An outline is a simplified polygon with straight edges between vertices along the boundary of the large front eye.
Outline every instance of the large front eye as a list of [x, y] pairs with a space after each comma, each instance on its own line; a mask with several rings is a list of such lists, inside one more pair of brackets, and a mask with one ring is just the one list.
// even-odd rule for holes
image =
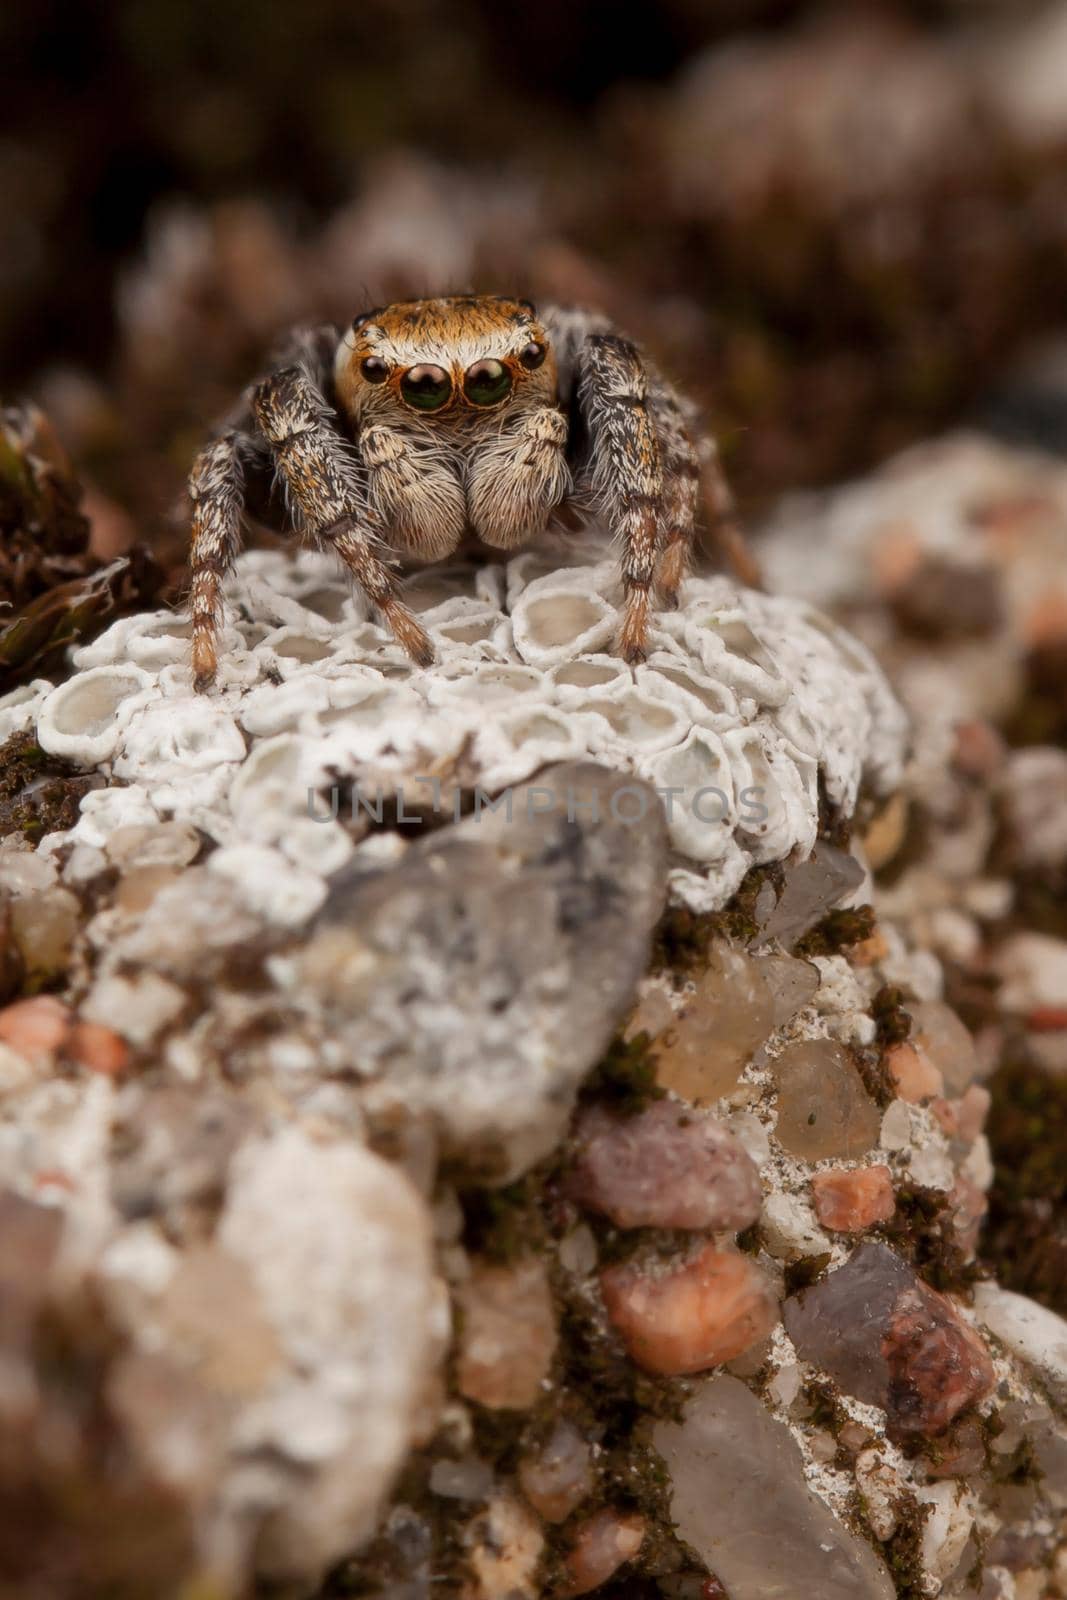
[[477, 406], [490, 406], [504, 399], [510, 391], [512, 379], [509, 370], [498, 360], [489, 358], [478, 361], [467, 369], [464, 379], [464, 394], [471, 403]]
[[438, 366], [430, 364], [420, 364], [408, 370], [403, 376], [400, 386], [403, 397], [410, 406], [431, 412], [441, 408], [451, 399], [452, 383], [449, 374]]

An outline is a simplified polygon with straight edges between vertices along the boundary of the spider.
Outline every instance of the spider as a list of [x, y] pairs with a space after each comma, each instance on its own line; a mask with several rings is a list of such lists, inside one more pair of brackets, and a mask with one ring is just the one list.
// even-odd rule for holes
[[620, 544], [625, 603], [618, 648], [629, 662], [644, 657], [653, 595], [672, 607], [689, 562], [702, 480], [709, 512], [741, 576], [750, 576], [744, 549], [728, 521], [729, 497], [712, 440], [691, 435], [695, 410], [606, 318], [588, 311], [534, 306], [524, 299], [465, 295], [403, 302], [361, 313], [342, 335], [332, 326], [294, 331], [275, 370], [248, 391], [232, 423], [199, 454], [190, 476], [193, 674], [200, 692], [215, 680], [222, 580], [239, 550], [241, 522], [248, 514], [276, 531], [304, 533], [335, 550], [410, 656], [423, 666], [434, 660], [431, 639], [400, 597], [394, 569], [398, 556], [424, 563], [443, 559], [471, 534], [486, 547], [517, 550], [553, 524], [572, 528], [595, 517]]

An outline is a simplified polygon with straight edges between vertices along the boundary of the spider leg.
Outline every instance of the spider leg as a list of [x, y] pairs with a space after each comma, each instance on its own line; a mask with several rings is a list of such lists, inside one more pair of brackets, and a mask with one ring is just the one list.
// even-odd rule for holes
[[638, 351], [630, 342], [614, 334], [594, 334], [586, 339], [579, 354], [578, 405], [589, 434], [592, 496], [598, 510], [623, 543], [622, 574], [626, 594], [625, 613], [619, 641], [625, 660], [640, 661], [646, 653], [650, 596], [654, 579], [664, 498], [664, 481], [659, 440], [650, 408], [647, 373]]
[[188, 483], [193, 509], [190, 561], [191, 575], [192, 663], [195, 691], [205, 692], [214, 680], [217, 666], [217, 637], [222, 618], [221, 585], [240, 548], [240, 531], [244, 500], [244, 472], [236, 433], [229, 432], [207, 446], [196, 458]]
[[399, 643], [419, 665], [428, 665], [434, 658], [432, 642], [419, 623], [399, 599], [393, 574], [377, 552], [382, 542], [378, 526], [366, 508], [358, 464], [351, 449], [330, 421], [330, 409], [304, 369], [298, 366], [276, 371], [252, 392], [252, 406], [258, 425], [269, 443], [289, 493], [294, 516], [315, 538], [333, 547], [369, 599], [382, 613]]
[[664, 484], [659, 561], [656, 576], [656, 584], [662, 604], [670, 610], [677, 606], [680, 585], [689, 568], [694, 540], [701, 466], [686, 426], [681, 403], [670, 385], [658, 373], [650, 372], [650, 401], [660, 446]]

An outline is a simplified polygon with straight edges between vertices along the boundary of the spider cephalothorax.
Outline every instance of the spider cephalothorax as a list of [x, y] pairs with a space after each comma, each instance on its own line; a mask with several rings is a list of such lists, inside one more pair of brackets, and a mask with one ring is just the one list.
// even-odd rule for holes
[[460, 296], [400, 303], [361, 314], [343, 334], [331, 327], [295, 332], [279, 367], [250, 391], [236, 421], [199, 455], [191, 476], [193, 664], [198, 689], [214, 678], [221, 581], [237, 550], [245, 512], [276, 528], [308, 533], [333, 547], [409, 653], [422, 664], [434, 657], [430, 638], [399, 598], [391, 563], [402, 557], [423, 562], [443, 559], [470, 535], [495, 549], [518, 549], [556, 520], [595, 516], [619, 541], [626, 600], [619, 647], [631, 661], [644, 654], [652, 592], [673, 605], [690, 555], [702, 477], [714, 519], [729, 505], [712, 441], [691, 439], [692, 409], [607, 320], [590, 312], [534, 308], [528, 301], [497, 297]]

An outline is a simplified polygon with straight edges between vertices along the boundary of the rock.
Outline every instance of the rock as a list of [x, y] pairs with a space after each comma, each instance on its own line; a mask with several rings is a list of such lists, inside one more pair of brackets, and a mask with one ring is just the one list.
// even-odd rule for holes
[[921, 1104], [944, 1093], [944, 1082], [942, 1074], [922, 1048], [907, 1040], [889, 1048], [885, 1053], [885, 1065], [895, 1085], [898, 1097], [910, 1104]]
[[864, 879], [864, 869], [854, 857], [823, 841], [819, 841], [809, 858], [789, 867], [782, 894], [761, 927], [761, 940], [776, 940], [788, 949], [806, 932], [858, 888]]
[[71, 1023], [70, 1010], [60, 1001], [50, 996], [40, 996], [16, 1002], [0, 1010], [0, 1040], [22, 1055], [30, 1059], [57, 1051], [66, 1039]]
[[506, 1493], [498, 1493], [492, 1498], [487, 1509], [464, 1530], [463, 1539], [471, 1581], [463, 1590], [463, 1600], [536, 1600], [540, 1592], [535, 1577], [544, 1545], [544, 1538], [536, 1517], [518, 1498]]
[[560, 1135], [580, 1080], [601, 1054], [633, 998], [665, 892], [665, 836], [658, 807], [639, 828], [612, 819], [612, 802], [621, 790], [639, 787], [600, 767], [565, 764], [540, 775], [538, 785], [512, 790], [511, 822], [504, 811], [477, 817], [417, 844], [392, 870], [341, 875], [298, 958], [293, 987], [321, 1002], [327, 1026], [370, 1081], [364, 1095], [374, 1115], [428, 1113], [438, 1127], [445, 1155], [471, 1175], [498, 1182], [512, 1179], [550, 1150]]
[[112, 1029], [91, 1021], [78, 1021], [72, 1029], [66, 1045], [66, 1052], [70, 1059], [89, 1070], [113, 1078], [120, 1078], [128, 1067], [129, 1051], [124, 1039]]
[[639, 1552], [645, 1536], [645, 1519], [637, 1513], [624, 1513], [605, 1508], [581, 1523], [565, 1563], [568, 1579], [562, 1590], [563, 1595], [577, 1596], [586, 1594], [602, 1585]]
[[68, 888], [56, 887], [17, 899], [11, 907], [10, 916], [12, 935], [25, 969], [38, 980], [52, 979], [66, 970], [81, 918], [81, 908], [78, 899]]
[[[579, 549], [523, 553], [502, 566], [455, 567], [441, 583], [416, 573], [407, 585], [439, 653], [434, 666], [416, 671], [358, 601], [346, 599], [336, 559], [326, 552], [246, 552], [225, 583], [229, 614], [218, 681], [211, 698], [193, 695], [188, 663], [188, 622], [165, 611], [121, 620], [77, 654], [74, 676], [57, 688], [40, 681], [19, 713], [21, 723], [36, 720], [43, 748], [106, 768], [125, 785], [124, 797], [83, 810], [76, 838], [102, 848], [119, 828], [193, 824], [223, 849], [267, 848], [323, 881], [351, 853], [352, 841], [325, 798], [321, 824], [309, 821], [308, 796], [359, 783], [449, 814], [455, 785], [497, 796], [554, 761], [589, 758], [659, 787], [668, 806], [674, 892], [700, 911], [724, 906], [751, 864], [811, 852], [818, 833], [820, 781], [831, 804], [850, 816], [862, 781], [873, 792], [889, 794], [900, 780], [905, 720], [872, 656], [826, 617], [719, 577], [690, 577], [676, 612], [655, 612], [648, 661], [634, 669], [606, 653], [617, 624], [617, 560], [593, 535]], [[267, 915], [298, 917], [301, 901], [291, 893], [272, 897], [270, 877], [254, 884]]]
[[484, 1501], [488, 1499], [494, 1485], [494, 1471], [490, 1464], [475, 1457], [459, 1460], [437, 1459], [431, 1468], [428, 1481], [431, 1492], [445, 1499], [467, 1501]]
[[993, 1365], [982, 1342], [948, 1298], [931, 1289], [890, 1248], [874, 1243], [862, 1244], [842, 1267], [785, 1301], [785, 1325], [800, 1355], [828, 1372], [848, 1394], [887, 1410], [890, 1426], [899, 1436], [933, 1437], [988, 1393], [994, 1381]]
[[995, 953], [992, 964], [995, 974], [1002, 980], [997, 1002], [1004, 1011], [1026, 1014], [1044, 1009], [1063, 1009], [1067, 995], [1067, 942], [1044, 934], [1025, 932], [1012, 935]]
[[536, 1404], [548, 1375], [557, 1343], [554, 1308], [544, 1261], [532, 1256], [513, 1267], [476, 1264], [459, 1294], [460, 1336], [457, 1363], [457, 1383], [463, 1396], [491, 1409], [525, 1409]]
[[813, 1040], [787, 1046], [771, 1063], [779, 1088], [776, 1135], [779, 1142], [793, 1154], [811, 1162], [831, 1158], [857, 1159], [868, 1152], [878, 1140], [881, 1118], [845, 1049], [829, 1040]]
[[1010, 833], [1012, 855], [1023, 869], [1055, 871], [1067, 861], [1067, 752], [1053, 746], [1028, 746], [1011, 754], [999, 791]]
[[747, 1061], [776, 1026], [776, 994], [764, 976], [763, 964], [737, 948], [720, 942], [712, 946], [706, 971], [698, 978], [694, 994], [663, 1036], [656, 1040], [657, 1076], [660, 1085], [693, 1102], [712, 1101], [733, 1090]]
[[311, 1578], [356, 1546], [371, 1532], [390, 1485], [408, 1449], [434, 1350], [429, 1217], [409, 1184], [383, 1160], [352, 1143], [319, 1143], [292, 1126], [271, 1137], [250, 1141], [237, 1153], [217, 1235], [219, 1246], [243, 1265], [286, 1363], [247, 1415], [236, 1446], [249, 1463], [259, 1460], [257, 1492], [257, 1563], [264, 1576]]
[[760, 1221], [760, 1232], [766, 1248], [773, 1256], [786, 1261], [818, 1256], [831, 1251], [831, 1239], [818, 1226], [813, 1209], [802, 1196], [782, 1191], [768, 1195], [764, 1205]]
[[544, 1443], [535, 1451], [523, 1457], [518, 1466], [518, 1481], [527, 1500], [546, 1521], [554, 1523], [564, 1522], [592, 1490], [594, 1482], [590, 1444], [572, 1423], [562, 1418], [555, 1425]]
[[772, 1418], [742, 1382], [728, 1375], [719, 1375], [701, 1384], [684, 1406], [680, 1422], [658, 1421], [652, 1438], [669, 1471], [671, 1514], [679, 1535], [717, 1575], [731, 1600], [769, 1600], [769, 1596], [818, 1595], [820, 1600], [894, 1600], [896, 1589], [885, 1567], [865, 1541], [850, 1532], [806, 1485], [799, 1449], [788, 1429]]
[[816, 1173], [812, 1180], [815, 1211], [821, 1225], [834, 1231], [861, 1232], [880, 1222], [888, 1221], [895, 1211], [895, 1197], [891, 1173], [887, 1167], [881, 1164], [858, 1169], [833, 1169]]
[[1063, 1406], [1067, 1406], [1067, 1322], [1053, 1311], [1024, 1296], [1007, 1290], [992, 1282], [982, 1282], [975, 1285], [974, 1300], [975, 1314], [979, 1323], [1010, 1349], [1035, 1372]]
[[602, 1270], [599, 1281], [608, 1315], [621, 1336], [631, 1357], [648, 1371], [666, 1375], [699, 1372], [731, 1360], [766, 1336], [778, 1321], [778, 1300], [767, 1277], [748, 1256], [708, 1244], [692, 1257], [675, 1264], [630, 1261]]
[[1004, 620], [997, 574], [990, 568], [963, 561], [955, 562], [930, 556], [893, 590], [891, 598], [895, 619], [902, 630], [925, 640], [954, 639], [975, 635], [980, 637], [994, 632]]
[[756, 1167], [733, 1135], [716, 1119], [664, 1098], [629, 1118], [616, 1116], [599, 1105], [580, 1116], [576, 1131], [578, 1155], [567, 1181], [567, 1193], [582, 1204], [609, 1217], [619, 1228], [650, 1227], [737, 1231], [748, 1226], [758, 1215], [763, 1195]]
[[963, 1095], [979, 1072], [979, 1063], [972, 1035], [955, 1011], [941, 1001], [908, 1002], [906, 1009], [912, 1018], [911, 1042], [942, 1076], [947, 1094]]

